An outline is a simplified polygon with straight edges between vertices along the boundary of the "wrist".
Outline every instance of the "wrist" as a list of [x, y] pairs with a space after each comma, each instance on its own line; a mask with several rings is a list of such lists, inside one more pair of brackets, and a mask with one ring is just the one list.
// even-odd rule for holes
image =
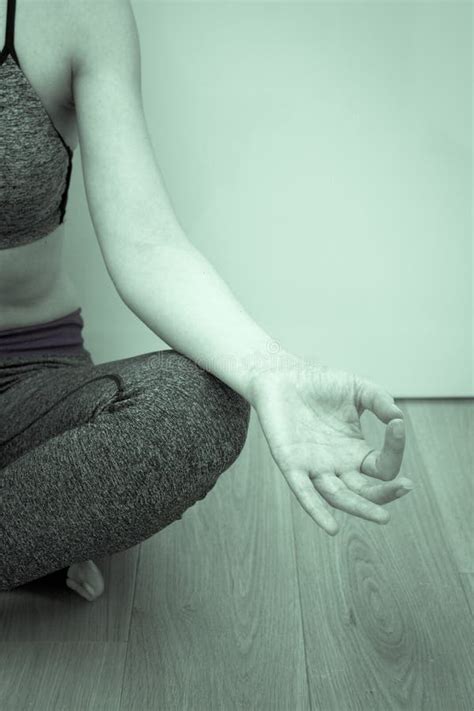
[[312, 362], [292, 353], [282, 349], [276, 341], [270, 339], [265, 341], [263, 346], [259, 345], [246, 350], [245, 354], [217, 355], [204, 359], [194, 359], [201, 367], [210, 372], [242, 396], [254, 407], [260, 401], [264, 391], [268, 393], [268, 386], [273, 387], [279, 381], [284, 382], [284, 376], [291, 371], [306, 368]]
[[294, 373], [308, 366], [311, 362], [295, 354], [288, 351], [278, 350], [278, 353], [262, 353], [255, 357], [248, 372], [247, 381], [247, 398], [254, 407], [258, 404], [260, 398], [268, 389], [268, 387], [273, 387], [280, 382], [284, 382], [285, 378], [290, 372]]

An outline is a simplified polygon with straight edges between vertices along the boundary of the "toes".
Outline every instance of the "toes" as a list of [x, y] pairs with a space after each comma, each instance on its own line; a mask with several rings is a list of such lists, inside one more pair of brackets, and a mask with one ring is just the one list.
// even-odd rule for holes
[[101, 571], [92, 560], [71, 565], [68, 571], [68, 578], [66, 582], [69, 587], [87, 600], [93, 601], [103, 593], [105, 587]]
[[[96, 595], [91, 590], [87, 584], [80, 584], [76, 582], [73, 578], [67, 578], [66, 585], [72, 590], [77, 593], [82, 597], [87, 600], [92, 602], [96, 599]], [[89, 588], [89, 590], [86, 589]]]
[[85, 562], [86, 567], [87, 565], [87, 571], [83, 579], [85, 584], [88, 584], [92, 588], [92, 592], [98, 597], [103, 593], [105, 587], [103, 577], [101, 572], [95, 563], [91, 560]]

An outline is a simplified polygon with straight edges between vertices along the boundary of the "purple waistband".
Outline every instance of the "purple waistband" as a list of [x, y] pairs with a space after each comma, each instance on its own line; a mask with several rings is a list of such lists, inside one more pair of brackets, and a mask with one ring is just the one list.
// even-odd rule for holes
[[0, 330], [0, 355], [13, 356], [27, 356], [42, 353], [49, 353], [61, 355], [79, 355], [84, 353], [84, 342], [82, 336], [82, 331], [84, 324], [81, 314], [81, 307], [59, 319], [17, 328]]

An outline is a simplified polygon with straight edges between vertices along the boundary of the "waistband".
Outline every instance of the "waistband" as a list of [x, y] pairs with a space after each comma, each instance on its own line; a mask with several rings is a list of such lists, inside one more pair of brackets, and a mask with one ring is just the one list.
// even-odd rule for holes
[[22, 357], [33, 358], [39, 355], [80, 356], [90, 353], [85, 349], [82, 334], [84, 324], [81, 314], [82, 308], [78, 309], [62, 317], [46, 322], [10, 329], [0, 329], [0, 360]]

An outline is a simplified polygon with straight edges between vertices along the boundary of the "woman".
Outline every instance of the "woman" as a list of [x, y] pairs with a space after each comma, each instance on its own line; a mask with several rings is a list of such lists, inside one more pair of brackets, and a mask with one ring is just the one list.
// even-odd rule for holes
[[[329, 506], [383, 525], [390, 517], [383, 505], [406, 493], [410, 481], [397, 479], [405, 445], [403, 415], [386, 389], [354, 375], [309, 362], [283, 349], [248, 316], [204, 257], [191, 245], [178, 222], [163, 185], [146, 128], [141, 93], [139, 38], [129, 0], [2, 1], [0, 18], [6, 41], [0, 59], [0, 590], [9, 590], [55, 571], [65, 570], [68, 586], [89, 601], [99, 597], [105, 586], [93, 559], [134, 546], [176, 520], [209, 490], [238, 456], [245, 442], [251, 406], [255, 408], [274, 460], [303, 508], [326, 533], [336, 535], [338, 528]], [[73, 150], [79, 141], [90, 213], [107, 269], [122, 300], [172, 348], [96, 365], [83, 343], [80, 302], [61, 260]], [[359, 417], [368, 408], [387, 425], [382, 451], [371, 450], [362, 435]]]

